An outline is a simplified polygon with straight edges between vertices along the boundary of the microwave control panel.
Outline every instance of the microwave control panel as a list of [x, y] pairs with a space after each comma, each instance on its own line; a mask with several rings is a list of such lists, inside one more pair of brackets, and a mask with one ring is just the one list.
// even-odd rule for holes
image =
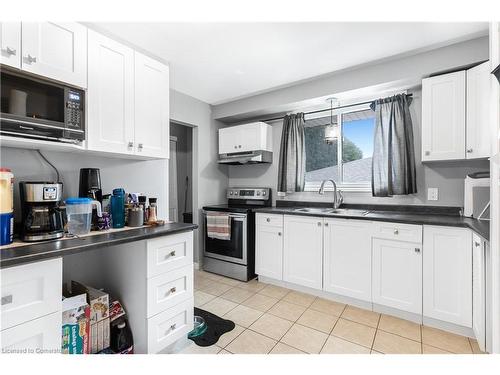
[[76, 129], [83, 130], [83, 96], [84, 96], [83, 92], [78, 90], [68, 89], [67, 93], [66, 112], [66, 124], [70, 127]]

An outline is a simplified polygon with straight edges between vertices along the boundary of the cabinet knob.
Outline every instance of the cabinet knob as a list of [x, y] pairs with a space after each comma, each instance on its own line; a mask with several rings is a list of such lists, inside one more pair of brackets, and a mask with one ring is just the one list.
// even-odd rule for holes
[[472, 150], [474, 149], [470, 148], [466, 150], [467, 153], [471, 153], [474, 151]]
[[321, 222], [318, 222], [317, 225], [320, 226], [322, 225]]
[[267, 218], [266, 221], [269, 222], [270, 222], [270, 218]]
[[237, 149], [237, 145], [235, 145], [234, 148]]
[[176, 287], [172, 287], [170, 290], [170, 293], [175, 293], [176, 291]]
[[127, 146], [129, 149], [133, 148], [134, 143], [131, 141], [129, 141]]
[[415, 248], [415, 252], [418, 253], [420, 253], [421, 249], [419, 248]]
[[172, 331], [176, 329], [176, 323], [175, 323], [171, 325], [170, 328]]
[[170, 256], [175, 256], [176, 255], [176, 251], [174, 250], [170, 252]]
[[428, 156], [430, 155], [430, 151], [425, 151], [425, 155]]
[[394, 235], [398, 235], [399, 234], [399, 230], [398, 229], [394, 229]]
[[16, 49], [12, 48], [8, 46], [6, 46], [5, 50], [8, 55], [16, 55], [17, 53]]
[[37, 62], [37, 58], [28, 54], [26, 58], [27, 62], [31, 64], [31, 63], [35, 63]]
[[239, 145], [238, 144], [238, 148], [241, 148], [243, 146]]
[[478, 247], [482, 244], [479, 242], [475, 241], [474, 243], [475, 247]]
[[324, 225], [326, 227], [328, 227], [328, 222], [325, 222]]
[[138, 150], [141, 151], [142, 151], [143, 147], [143, 145], [144, 144], [140, 143], [138, 145]]
[[281, 236], [283, 234], [280, 232], [278, 232], [278, 236]]
[[2, 307], [4, 305], [11, 304], [13, 301], [13, 297], [12, 295], [8, 295], [6, 296], [2, 296], [1, 299], [1, 303]]

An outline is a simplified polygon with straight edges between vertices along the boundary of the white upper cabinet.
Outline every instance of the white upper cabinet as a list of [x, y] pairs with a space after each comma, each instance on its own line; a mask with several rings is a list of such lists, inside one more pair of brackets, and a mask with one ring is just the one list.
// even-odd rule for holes
[[87, 28], [81, 24], [75, 23], [45, 22], [28, 22], [22, 24], [22, 59], [21, 66], [23, 70], [27, 71], [84, 88], [87, 87]]
[[271, 126], [263, 122], [258, 122], [219, 129], [219, 154], [225, 154], [238, 152], [261, 151], [272, 151], [272, 130]]
[[144, 156], [165, 158], [169, 157], [169, 68], [170, 67], [135, 51], [135, 138], [136, 154]]
[[323, 290], [341, 295], [352, 297], [357, 299], [371, 302], [371, 243], [372, 227], [371, 222], [360, 221], [341, 219], [324, 219], [324, 254], [323, 275], [324, 279]]
[[467, 70], [467, 108], [466, 143], [466, 159], [483, 158], [491, 156], [491, 119], [490, 104], [491, 82], [492, 76], [490, 72], [490, 62], [488, 61], [477, 66]]
[[465, 137], [466, 115], [466, 71], [460, 71], [428, 78], [422, 80], [422, 161], [444, 160], [465, 159]]
[[423, 244], [425, 253], [423, 259], [423, 316], [466, 327], [472, 328], [472, 238], [470, 229], [436, 226], [424, 226]]
[[133, 153], [134, 149], [134, 50], [89, 29], [88, 36], [88, 92], [87, 99], [88, 119], [87, 134], [88, 148], [92, 150], [122, 153]]
[[323, 248], [322, 244], [323, 224], [323, 219], [316, 217], [307, 217], [291, 215], [284, 215], [284, 227], [283, 276], [284, 281], [311, 288], [318, 289], [322, 289], [322, 264]]
[[21, 22], [2, 22], [0, 25], [0, 63], [11, 66], [17, 68], [21, 68]]
[[399, 310], [421, 315], [422, 313], [422, 248], [421, 243], [415, 243], [389, 239], [373, 238], [373, 283], [372, 290], [374, 303], [391, 307]]

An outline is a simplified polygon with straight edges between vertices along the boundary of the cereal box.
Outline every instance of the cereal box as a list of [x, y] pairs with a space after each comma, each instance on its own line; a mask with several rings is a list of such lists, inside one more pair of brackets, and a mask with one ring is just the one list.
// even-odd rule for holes
[[89, 335], [90, 307], [87, 303], [86, 293], [72, 297], [64, 298], [62, 302], [62, 340], [61, 351], [65, 354], [85, 354], [89, 353]]

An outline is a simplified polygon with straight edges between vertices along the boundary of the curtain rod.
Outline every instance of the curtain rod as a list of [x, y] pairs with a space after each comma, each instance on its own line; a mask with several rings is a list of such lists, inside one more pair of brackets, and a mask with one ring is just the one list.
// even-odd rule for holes
[[[369, 104], [376, 100], [377, 99], [363, 102], [361, 102], [335, 107], [332, 109], [334, 110], [362, 105], [365, 104]], [[316, 110], [315, 111], [305, 112], [304, 115], [316, 114], [317, 113], [323, 112], [330, 111], [330, 107], [326, 109]], [[280, 117], [272, 118], [270, 119], [260, 120], [258, 121], [267, 122], [275, 121], [277, 120], [284, 119], [285, 115]], [[407, 97], [411, 97], [414, 95], [412, 94], [406, 94]]]

